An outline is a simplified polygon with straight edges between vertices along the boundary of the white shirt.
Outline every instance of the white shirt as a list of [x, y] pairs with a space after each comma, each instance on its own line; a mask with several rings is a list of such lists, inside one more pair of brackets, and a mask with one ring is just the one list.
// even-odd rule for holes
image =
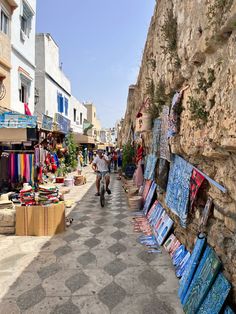
[[109, 171], [108, 165], [106, 161], [105, 160], [109, 161], [108, 157], [105, 155], [103, 155], [103, 158], [101, 158], [98, 156], [96, 156], [93, 162], [93, 164], [96, 164], [97, 168], [98, 171], [100, 172], [104, 172]]

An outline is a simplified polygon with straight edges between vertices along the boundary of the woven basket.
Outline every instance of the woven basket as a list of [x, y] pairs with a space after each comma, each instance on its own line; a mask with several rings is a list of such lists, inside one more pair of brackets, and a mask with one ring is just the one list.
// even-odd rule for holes
[[128, 198], [130, 198], [130, 197], [138, 195], [138, 191], [139, 191], [137, 187], [130, 187], [128, 190]]
[[74, 176], [74, 185], [76, 186], [83, 185], [85, 183], [84, 176], [82, 175], [76, 175], [78, 176]]
[[133, 196], [131, 197], [130, 197], [128, 201], [129, 205], [129, 210], [132, 211], [137, 211], [141, 209], [142, 207], [142, 197], [140, 196]]

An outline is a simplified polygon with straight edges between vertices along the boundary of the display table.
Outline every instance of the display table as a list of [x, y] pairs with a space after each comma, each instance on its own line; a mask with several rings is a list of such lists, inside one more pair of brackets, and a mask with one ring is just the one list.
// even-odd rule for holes
[[65, 231], [65, 207], [64, 202], [60, 202], [60, 203], [47, 206], [16, 206], [16, 235], [21, 236], [50, 236]]

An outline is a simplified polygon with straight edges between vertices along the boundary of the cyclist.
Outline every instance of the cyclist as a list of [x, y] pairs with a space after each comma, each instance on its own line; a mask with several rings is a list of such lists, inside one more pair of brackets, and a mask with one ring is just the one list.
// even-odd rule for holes
[[110, 179], [109, 172], [109, 166], [110, 162], [108, 157], [100, 150], [99, 149], [98, 154], [95, 158], [92, 165], [93, 170], [97, 172], [96, 186], [97, 190], [96, 196], [100, 196], [100, 182], [103, 174], [104, 176], [105, 174], [106, 190], [109, 195], [111, 194], [111, 190], [109, 188]]

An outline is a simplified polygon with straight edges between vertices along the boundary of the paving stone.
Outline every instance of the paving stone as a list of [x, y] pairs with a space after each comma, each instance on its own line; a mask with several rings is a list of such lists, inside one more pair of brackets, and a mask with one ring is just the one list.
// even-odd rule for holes
[[111, 234], [111, 237], [117, 240], [120, 240], [128, 236], [127, 235], [127, 234], [119, 230]]
[[143, 251], [141, 252], [136, 256], [145, 262], [147, 263], [151, 263], [156, 257], [155, 254], [150, 254], [145, 251]]
[[56, 308], [50, 313], [53, 314], [75, 314], [80, 313], [80, 311], [78, 307], [70, 300], [70, 301], [65, 303], [61, 305], [56, 306]]
[[91, 218], [88, 216], [83, 216], [79, 218], [79, 221], [83, 222], [88, 220]]
[[77, 240], [79, 237], [80, 236], [76, 233], [71, 233], [73, 234], [68, 235], [63, 238], [65, 241], [70, 242]]
[[127, 266], [127, 265], [120, 260], [118, 259], [115, 260], [105, 266], [104, 269], [107, 273], [113, 276], [115, 276], [121, 272], [128, 267]]
[[95, 247], [101, 243], [101, 241], [93, 237], [94, 238], [91, 238], [85, 241], [84, 244], [90, 248], [90, 249]]
[[73, 293], [85, 286], [89, 281], [89, 277], [85, 274], [83, 273], [85, 272], [81, 272], [77, 274], [72, 276], [66, 280], [65, 284], [70, 290]]
[[127, 215], [125, 214], [119, 214], [114, 217], [120, 220], [125, 219], [123, 218], [127, 218]]
[[55, 256], [59, 257], [69, 253], [72, 252], [72, 248], [68, 246], [63, 246], [61, 247], [60, 247], [54, 251]]
[[154, 270], [153, 269], [149, 269], [144, 271], [139, 275], [139, 279], [145, 286], [150, 287], [151, 287], [154, 292], [158, 286], [162, 284], [162, 283], [166, 281], [164, 277], [160, 274]]
[[46, 293], [44, 289], [43, 289], [41, 285], [39, 285], [32, 289], [28, 291], [27, 291], [19, 296], [16, 301], [17, 304], [21, 311], [26, 310], [40, 302], [46, 297]]
[[102, 218], [97, 220], [96, 219], [95, 224], [102, 225], [108, 222], [107, 221], [105, 218]]
[[84, 225], [81, 221], [81, 223], [74, 225], [71, 227], [73, 230], [79, 230], [84, 228], [88, 226]]
[[77, 260], [78, 260], [79, 263], [85, 267], [87, 265], [92, 263], [96, 261], [96, 257], [93, 253], [89, 252], [87, 252], [79, 256]]
[[[151, 301], [143, 305], [143, 309], [142, 313], [145, 314], [157, 314], [155, 313], [162, 314], [172, 314], [176, 313], [174, 309], [169, 306], [170, 305], [163, 302], [159, 299], [157, 297], [155, 297], [150, 300]], [[158, 308], [158, 313], [157, 311]]]
[[115, 283], [113, 282], [101, 290], [98, 294], [98, 296], [101, 302], [108, 306], [109, 309], [111, 310], [121, 302], [122, 302], [126, 295], [126, 293], [124, 289]]
[[126, 251], [127, 249], [125, 246], [119, 243], [117, 243], [108, 248], [109, 251], [114, 254], [119, 255], [121, 253]]
[[38, 272], [39, 277], [43, 280], [55, 274], [59, 271], [61, 270], [61, 268], [58, 264], [54, 263], [50, 265], [45, 267], [41, 268]]
[[94, 234], [95, 234], [95, 235], [100, 233], [104, 231], [104, 229], [100, 227], [96, 227], [94, 228], [93, 228], [89, 231]]

